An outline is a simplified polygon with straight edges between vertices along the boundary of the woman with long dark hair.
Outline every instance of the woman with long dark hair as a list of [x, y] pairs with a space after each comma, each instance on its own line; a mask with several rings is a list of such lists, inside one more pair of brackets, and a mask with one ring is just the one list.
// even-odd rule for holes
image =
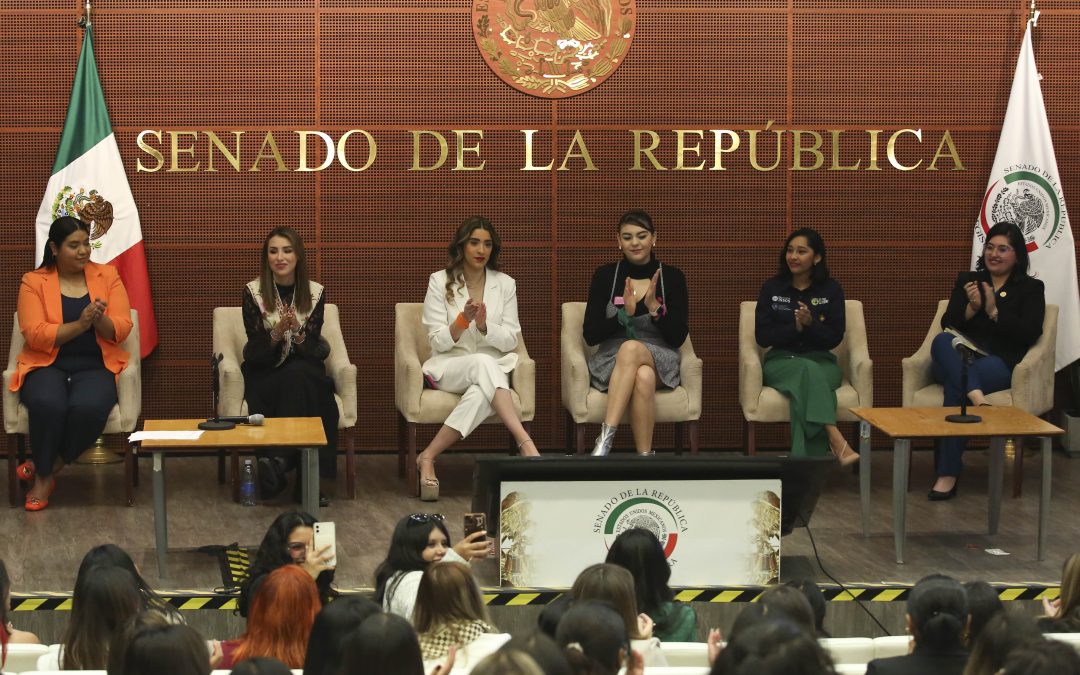
[[374, 600], [381, 604], [384, 610], [412, 621], [419, 587], [424, 572], [430, 565], [444, 561], [466, 563], [472, 559], [487, 556], [488, 544], [483, 538], [486, 533], [482, 532], [473, 533], [451, 548], [449, 533], [441, 514], [415, 513], [400, 519], [396, 526], [385, 558], [376, 571]]
[[555, 638], [557, 644], [561, 647], [573, 671], [578, 675], [616, 675], [624, 665], [626, 675], [641, 675], [646, 669], [641, 655], [632, 648], [623, 618], [606, 602], [586, 600], [575, 602], [560, 621]]
[[[259, 277], [247, 283], [243, 296], [243, 318], [248, 341], [244, 348], [242, 370], [249, 413], [275, 417], [321, 417], [327, 442], [319, 451], [319, 471], [322, 478], [331, 480], [336, 476], [338, 411], [333, 380], [326, 374], [324, 362], [330, 353], [329, 343], [321, 337], [326, 300], [323, 286], [309, 278], [303, 242], [298, 232], [291, 227], [277, 227], [268, 234], [261, 250]], [[297, 466], [296, 451], [260, 453], [258, 457], [260, 494], [264, 500], [277, 495], [286, 485], [285, 473]], [[320, 493], [320, 506], [328, 506], [328, 497]]]
[[871, 660], [867, 666], [867, 675], [904, 675], [920, 673], [933, 673], [937, 675], [962, 675], [969, 654], [965, 647], [965, 634], [969, 626], [970, 618], [966, 592], [960, 583], [948, 577], [934, 576], [919, 581], [911, 591], [907, 604], [906, 624], [914, 645], [911, 653], [901, 656]]
[[288, 511], [278, 516], [272, 523], [265, 534], [241, 588], [241, 593], [238, 602], [238, 612], [246, 618], [252, 598], [269, 573], [282, 566], [297, 565], [315, 580], [320, 599], [324, 604], [338, 595], [331, 585], [334, 579], [335, 568], [327, 564], [333, 555], [328, 546], [315, 551], [313, 544], [313, 528], [316, 519], [308, 513], [297, 511]]
[[9, 618], [11, 584], [4, 561], [0, 560], [0, 670], [7, 658], [8, 644], [40, 644], [40, 640], [32, 633], [15, 629]]
[[316, 617], [310, 633], [307, 652], [304, 662], [304, 675], [337, 675], [341, 665], [345, 638], [368, 617], [381, 611], [380, 607], [369, 599], [355, 595], [342, 596], [331, 603], [325, 605]]
[[[931, 350], [934, 377], [944, 388], [944, 406], [959, 406], [966, 399], [974, 406], [989, 405], [985, 395], [1010, 388], [1013, 369], [1041, 336], [1045, 311], [1044, 283], [1028, 275], [1029, 260], [1025, 237], [1015, 224], [1002, 221], [989, 229], [982, 255], [976, 261], [976, 271], [959, 273], [940, 324], [944, 332], [934, 339]], [[948, 500], [956, 495], [956, 484], [962, 468], [962, 454], [967, 442], [964, 438], [949, 438], [938, 441], [935, 457], [937, 478], [928, 495], [931, 501]], [[977, 355], [968, 369], [967, 391], [962, 391], [962, 357], [953, 345], [955, 335], [950, 330], [958, 332], [976, 344], [986, 355]]]
[[608, 393], [605, 417], [591, 455], [605, 457], [611, 450], [616, 430], [628, 409], [636, 451], [639, 455], [651, 455], [655, 420], [655, 392], [659, 387], [674, 388], [680, 384], [680, 348], [688, 334], [688, 295], [685, 277], [677, 267], [660, 263], [656, 256], [656, 229], [650, 216], [645, 211], [630, 211], [621, 217], [616, 228], [620, 260], [595, 269], [590, 284], [583, 326], [584, 342], [599, 348], [587, 358], [591, 387]]
[[417, 458], [419, 497], [424, 501], [438, 500], [439, 484], [435, 471], [436, 458], [454, 443], [467, 436], [494, 412], [506, 426], [523, 456], [535, 456], [540, 453], [522, 424], [510, 394], [509, 375], [517, 364], [516, 350], [520, 331], [517, 307], [516, 283], [510, 276], [498, 271], [501, 239], [488, 218], [476, 216], [467, 219], [460, 225], [448, 247], [450, 258], [446, 268], [430, 275], [424, 304], [423, 321], [431, 347], [431, 355], [422, 366], [424, 377], [430, 387], [462, 395], [461, 399], [432, 440]]
[[576, 604], [582, 601], [593, 600], [608, 603], [622, 618], [633, 651], [639, 654], [646, 666], [667, 666], [667, 662], [661, 648], [660, 640], [653, 635], [654, 623], [648, 615], [639, 612], [635, 595], [634, 581], [629, 571], [617, 565], [603, 563], [589, 566], [577, 576], [571, 590], [571, 594]]
[[77, 582], [73, 593], [71, 614], [59, 655], [60, 670], [105, 670], [109, 659], [109, 649], [114, 639], [122, 630], [128, 621], [142, 611], [143, 598], [135, 580], [129, 572], [118, 567], [91, 567]]
[[625, 568], [633, 577], [638, 610], [649, 616], [654, 623], [653, 634], [662, 641], [695, 641], [697, 636], [696, 614], [687, 603], [673, 603], [674, 595], [668, 584], [672, 572], [660, 543], [652, 532], [643, 528], [631, 528], [618, 535], [608, 551], [606, 562]]
[[159, 613], [151, 611], [139, 614], [132, 618], [114, 639], [110, 649], [106, 675], [143, 675], [150, 672], [156, 675], [210, 675], [212, 668], [211, 661], [212, 655], [208, 653], [208, 643], [193, 629], [187, 626], [171, 623]]
[[842, 382], [842, 373], [832, 349], [840, 345], [846, 328], [845, 299], [842, 287], [829, 273], [824, 240], [811, 228], [800, 228], [788, 236], [780, 252], [777, 274], [762, 284], [756, 307], [755, 326], [756, 342], [767, 349], [762, 368], [763, 385], [776, 389], [790, 400], [791, 454], [795, 456], [819, 456], [831, 451], [844, 466], [856, 462], [859, 458], [836, 426], [836, 390]]
[[115, 567], [126, 570], [133, 577], [143, 600], [141, 609], [156, 611], [172, 623], [184, 623], [183, 619], [179, 612], [153, 590], [143, 578], [129, 555], [121, 548], [113, 544], [103, 544], [90, 549], [85, 555], [80, 564], [76, 585], [95, 567]]
[[[416, 633], [407, 620], [395, 614], [379, 613], [369, 617], [346, 638], [343, 660], [339, 675], [424, 675], [424, 666]], [[451, 649], [447, 662], [432, 669], [429, 675], [445, 675], [453, 669], [455, 651]]]
[[55, 474], [76, 459], [100, 435], [117, 400], [116, 380], [128, 362], [128, 355], [122, 346], [133, 326], [128, 297], [115, 267], [90, 262], [89, 224], [67, 215], [52, 222], [40, 267], [22, 276], [18, 299], [18, 322], [25, 342], [9, 390], [20, 392], [20, 402], [28, 408], [31, 458], [16, 469], [19, 479], [33, 483], [25, 498], [25, 510], [34, 512], [46, 508], [56, 485]]

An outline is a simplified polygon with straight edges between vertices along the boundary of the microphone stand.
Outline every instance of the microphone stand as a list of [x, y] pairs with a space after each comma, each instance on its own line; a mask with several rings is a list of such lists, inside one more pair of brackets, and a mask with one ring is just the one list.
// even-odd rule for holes
[[968, 369], [973, 360], [973, 351], [960, 344], [958, 348], [962, 359], [961, 372], [961, 389], [962, 396], [960, 413], [946, 415], [944, 420], [954, 423], [977, 423], [983, 421], [979, 415], [968, 414], [967, 407]]
[[199, 424], [198, 427], [201, 430], [219, 431], [233, 429], [236, 425], [232, 422], [221, 420], [219, 416], [219, 393], [220, 389], [219, 378], [219, 364], [223, 359], [223, 354], [212, 354], [210, 358], [212, 370], [212, 389], [213, 413], [211, 418]]

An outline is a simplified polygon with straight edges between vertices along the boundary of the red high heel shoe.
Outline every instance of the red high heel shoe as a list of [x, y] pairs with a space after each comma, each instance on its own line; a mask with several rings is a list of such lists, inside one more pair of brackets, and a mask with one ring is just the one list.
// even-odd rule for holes
[[49, 500], [56, 488], [56, 481], [54, 477], [51, 481], [47, 496], [44, 499], [34, 498], [27, 495], [24, 505], [24, 509], [29, 512], [35, 512], [43, 510], [48, 506]]
[[33, 480], [35, 475], [35, 468], [32, 460], [27, 460], [19, 464], [16, 470], [16, 475], [18, 479], [25, 482], [29, 482]]

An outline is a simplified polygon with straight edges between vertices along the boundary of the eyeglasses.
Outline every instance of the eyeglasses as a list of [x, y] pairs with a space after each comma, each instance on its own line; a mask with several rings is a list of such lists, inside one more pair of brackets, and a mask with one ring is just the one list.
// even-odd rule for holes
[[307, 546], [304, 542], [289, 542], [286, 547], [290, 553], [300, 553], [305, 551]]
[[984, 253], [992, 253], [996, 251], [999, 255], [1004, 255], [1014, 250], [1012, 246], [1006, 245], [997, 245], [987, 244], [984, 249]]
[[433, 522], [443, 523], [445, 519], [443, 515], [438, 513], [431, 514], [425, 513], [415, 513], [408, 516], [408, 524], [411, 525], [416, 524], [421, 525]]

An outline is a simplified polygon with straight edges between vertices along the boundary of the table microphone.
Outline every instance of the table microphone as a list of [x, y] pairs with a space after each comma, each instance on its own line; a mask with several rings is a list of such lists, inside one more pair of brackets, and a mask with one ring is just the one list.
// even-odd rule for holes
[[949, 414], [944, 417], [946, 421], [954, 423], [978, 423], [983, 420], [980, 416], [968, 413], [967, 407], [968, 373], [969, 366], [974, 359], [975, 353], [964, 339], [960, 337], [954, 337], [951, 343], [952, 347], [959, 352], [961, 359], [961, 389], [964, 393], [961, 400], [960, 414]]
[[222, 416], [214, 418], [218, 421], [238, 424], [247, 424], [257, 426], [262, 426], [266, 417], [262, 414], [254, 414], [249, 416]]

